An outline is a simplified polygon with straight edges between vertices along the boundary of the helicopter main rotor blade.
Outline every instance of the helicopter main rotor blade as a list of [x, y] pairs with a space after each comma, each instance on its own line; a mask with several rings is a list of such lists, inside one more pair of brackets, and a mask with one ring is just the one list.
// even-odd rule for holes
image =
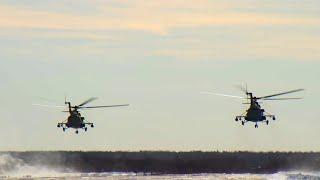
[[123, 104], [119, 105], [115, 105], [101, 106], [86, 106], [82, 107], [84, 106], [80, 107], [78, 108], [81, 109], [88, 108], [86, 109], [93, 108], [102, 108], [113, 107], [128, 106], [130, 105], [128, 104]]
[[65, 108], [65, 106], [55, 105], [51, 105], [39, 104], [35, 104], [35, 103], [31, 105], [35, 106], [39, 106], [46, 107], [59, 108]]
[[239, 96], [230, 95], [217, 93], [207, 92], [201, 92], [201, 94], [205, 94], [214, 95], [227, 97], [238, 98], [243, 99], [247, 99], [247, 98]]
[[91, 98], [78, 105], [79, 107], [84, 105], [97, 99], [96, 97], [91, 97]]
[[260, 100], [294, 100], [303, 99], [301, 98], [264, 98], [262, 99]]
[[293, 90], [289, 91], [276, 94], [266, 96], [258, 97], [256, 98], [259, 99], [263, 99], [271, 97], [278, 96], [282, 95], [296, 92], [302, 91], [305, 89], [295, 89], [297, 90]]

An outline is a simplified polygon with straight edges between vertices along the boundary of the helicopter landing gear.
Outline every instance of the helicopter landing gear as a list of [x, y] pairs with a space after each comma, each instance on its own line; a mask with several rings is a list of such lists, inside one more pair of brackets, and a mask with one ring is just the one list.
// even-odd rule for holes
[[84, 130], [87, 131], [87, 127], [85, 127]]
[[80, 131], [76, 130], [75, 133], [78, 134], [79, 132]]
[[255, 127], [256, 128], [258, 128], [258, 124], [256, 122]]
[[91, 128], [95, 127], [93, 126], [95, 125], [91, 124]]
[[273, 116], [272, 119], [275, 120], [276, 120], [275, 116]]
[[65, 132], [66, 128], [63, 127], [63, 131]]
[[243, 121], [241, 121], [242, 125], [244, 125], [246, 123]]
[[266, 122], [266, 125], [270, 124], [269, 123], [268, 119]]

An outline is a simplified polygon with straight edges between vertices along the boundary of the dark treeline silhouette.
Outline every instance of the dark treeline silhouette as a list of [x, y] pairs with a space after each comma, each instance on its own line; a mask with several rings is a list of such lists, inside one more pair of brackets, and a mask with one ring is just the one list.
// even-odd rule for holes
[[190, 152], [158, 152], [154, 151], [128, 152], [70, 152], [64, 151], [46, 152], [34, 151], [32, 152], [2, 152], [1, 154], [8, 154], [17, 159], [25, 164], [36, 166], [44, 166], [62, 169], [71, 169], [80, 172], [142, 172], [160, 174], [201, 173], [273, 173], [281, 171], [289, 171], [300, 170], [309, 171], [320, 171], [320, 153], [316, 153], [310, 152], [306, 153], [300, 152], [202, 152], [198, 151]]

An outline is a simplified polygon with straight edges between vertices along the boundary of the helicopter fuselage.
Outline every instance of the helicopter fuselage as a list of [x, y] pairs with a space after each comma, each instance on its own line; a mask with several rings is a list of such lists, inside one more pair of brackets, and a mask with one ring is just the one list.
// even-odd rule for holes
[[66, 125], [69, 128], [73, 128], [77, 129], [80, 128], [84, 128], [85, 126], [84, 119], [78, 111], [74, 110], [70, 112], [70, 115], [67, 120]]
[[249, 108], [246, 112], [245, 120], [247, 121], [256, 122], [264, 121], [266, 120], [266, 116], [264, 116], [264, 108], [263, 110], [257, 102], [254, 102], [253, 104], [252, 102]]
[[69, 113], [70, 113], [69, 117], [68, 117], [66, 122], [58, 123], [57, 127], [59, 128], [62, 127], [64, 132], [67, 128], [71, 128], [76, 129], [76, 133], [78, 133], [78, 129], [85, 129], [83, 130], [87, 131], [87, 129], [86, 125], [88, 125], [92, 127], [92, 128], [94, 127], [93, 123], [87, 122], [85, 122], [85, 118], [81, 116], [81, 114], [76, 109], [74, 110], [70, 110]]
[[76, 133], [78, 134], [78, 129], [85, 129], [83, 130], [87, 131], [87, 125], [91, 127], [92, 129], [94, 126], [94, 124], [90, 122], [85, 121], [85, 118], [81, 116], [81, 115], [79, 111], [81, 109], [87, 108], [86, 109], [100, 108], [115, 107], [124, 106], [128, 106], [129, 104], [112, 105], [102, 106], [84, 106], [87, 104], [96, 99], [97, 98], [89, 98], [89, 99], [78, 105], [74, 106], [71, 105], [71, 102], [67, 102], [65, 99], [65, 104], [68, 105], [68, 111], [64, 111], [62, 112], [67, 112], [70, 114], [68, 118], [64, 121], [57, 124], [58, 129], [59, 128], [62, 128], [64, 132], [67, 128], [72, 128], [76, 129]]
[[[252, 96], [252, 93], [248, 93], [248, 94], [250, 98], [250, 106], [246, 111], [245, 116], [237, 116], [235, 120], [237, 121], [240, 120], [243, 126], [246, 122], [254, 122], [255, 124], [255, 128], [259, 127], [258, 126], [258, 122], [265, 122], [268, 126], [269, 120], [268, 122], [267, 117], [272, 119], [275, 120], [275, 116], [273, 115], [266, 115], [264, 109], [263, 110], [257, 100], [257, 98]], [[244, 120], [241, 119], [243, 118]]]
[[[275, 115], [272, 115], [265, 112], [261, 107], [258, 101], [267, 100], [289, 100], [302, 99], [298, 97], [277, 98], [274, 98], [274, 97], [287, 94], [303, 91], [305, 89], [296, 89], [289, 91], [279, 93], [265, 96], [261, 96], [259, 97], [253, 96], [253, 93], [249, 92], [248, 93], [247, 86], [245, 89], [241, 87], [240, 88], [246, 95], [246, 97], [230, 95], [217, 93], [213, 93], [214, 94], [216, 95], [228, 97], [250, 100], [250, 102], [249, 103], [247, 102], [243, 104], [250, 104], [250, 107], [242, 114], [238, 116], [236, 116], [235, 121], [240, 121], [243, 126], [247, 122], [254, 122], [255, 124], [255, 128], [258, 128], [258, 122], [265, 122], [268, 126], [269, 122], [269, 119], [276, 120]], [[209, 94], [212, 94], [210, 91]]]

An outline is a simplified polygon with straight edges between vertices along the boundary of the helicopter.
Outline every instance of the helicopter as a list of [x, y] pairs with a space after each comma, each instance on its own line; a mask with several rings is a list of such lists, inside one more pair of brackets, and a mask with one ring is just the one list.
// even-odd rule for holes
[[[92, 129], [94, 126], [95, 125], [91, 122], [86, 121], [79, 111], [80, 109], [84, 109], [103, 108], [114, 107], [125, 106], [129, 106], [129, 104], [112, 105], [102, 106], [84, 106], [87, 104], [97, 99], [98, 98], [92, 97], [82, 103], [78, 105], [73, 106], [72, 107], [71, 102], [66, 101], [66, 97], [65, 100], [65, 104], [68, 105], [68, 110], [62, 112], [66, 112], [70, 114], [66, 120], [59, 123], [57, 125], [58, 128], [62, 128], [63, 131], [65, 131], [69, 128], [71, 128], [76, 129], [75, 133], [77, 134], [79, 133], [78, 129], [84, 129], [84, 131], [87, 131], [88, 130], [87, 126], [90, 126]], [[35, 104], [33, 105], [48, 106], [50, 107], [50, 105], [46, 105]], [[53, 106], [56, 107], [66, 107], [64, 106]]]
[[250, 101], [242, 104], [249, 104], [249, 107], [243, 114], [236, 116], [235, 121], [240, 121], [242, 125], [246, 125], [244, 123], [251, 122], [255, 123], [255, 128], [258, 128], [258, 124], [259, 122], [263, 123], [264, 122], [268, 125], [270, 119], [275, 120], [277, 120], [276, 119], [275, 115], [270, 114], [266, 113], [264, 109], [261, 106], [259, 101], [278, 100], [290, 100], [303, 99], [301, 98], [290, 98], [292, 97], [286, 98], [274, 98], [272, 97], [293, 93], [305, 90], [303, 89], [297, 89], [280, 93], [264, 96], [262, 96], [258, 97], [254, 96], [252, 92], [248, 92], [247, 87], [244, 89], [240, 87], [242, 91], [246, 94], [246, 97], [237, 96], [222, 94], [216, 93], [204, 92], [204, 94], [212, 94], [220, 96], [222, 96], [235, 98], [246, 99]]

